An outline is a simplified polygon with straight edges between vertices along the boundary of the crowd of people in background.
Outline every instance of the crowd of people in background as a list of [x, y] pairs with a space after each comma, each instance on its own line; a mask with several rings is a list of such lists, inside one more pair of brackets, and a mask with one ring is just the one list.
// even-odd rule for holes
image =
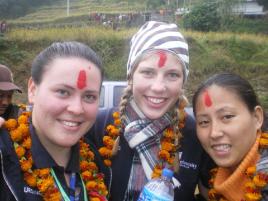
[[89, 14], [89, 22], [98, 25], [102, 25], [106, 27], [112, 28], [112, 29], [116, 30], [120, 27], [124, 26], [125, 27], [130, 27], [136, 24], [141, 20], [142, 20], [144, 15], [139, 13], [118, 14], [100, 13], [96, 13], [94, 12]]
[[170, 13], [166, 12], [163, 10], [158, 10], [160, 11], [150, 12], [134, 12], [121, 14], [115, 13], [116, 14], [106, 13], [97, 13], [95, 12], [89, 13], [89, 22], [92, 24], [98, 25], [102, 25], [108, 28], [113, 28], [111, 29], [117, 30], [121, 27], [126, 27], [128, 28], [134, 26], [139, 26], [150, 20], [163, 21], [167, 21], [169, 20], [164, 20], [164, 18], [171, 15]]

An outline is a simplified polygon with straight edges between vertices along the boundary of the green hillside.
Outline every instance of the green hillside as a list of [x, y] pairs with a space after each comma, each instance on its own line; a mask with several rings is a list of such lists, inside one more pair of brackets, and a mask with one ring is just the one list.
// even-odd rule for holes
[[[0, 39], [0, 62], [11, 67], [15, 74], [15, 81], [27, 92], [27, 79], [30, 74], [31, 63], [36, 54], [54, 41], [71, 40], [75, 40], [83, 42], [89, 45], [100, 54], [104, 61], [105, 73], [105, 79], [110, 80], [125, 80], [126, 76], [126, 64], [130, 38], [137, 28], [127, 29], [121, 29], [115, 32], [113, 29], [100, 27], [77, 27], [67, 28], [25, 29], [13, 29]], [[198, 84], [207, 77], [214, 73], [225, 71], [229, 71], [237, 73], [248, 79], [253, 85], [257, 91], [264, 106], [268, 109], [268, 92], [267, 88], [268, 84], [268, 35], [224, 33], [214, 32], [207, 33], [183, 31], [189, 43], [190, 49], [190, 74], [188, 83], [186, 93], [190, 99]], [[26, 94], [16, 96], [16, 101], [26, 101]]]
[[[54, 0], [52, 5], [39, 7], [26, 15], [22, 17], [7, 21], [11, 29], [3, 36], [0, 35], [0, 62], [11, 67], [15, 74], [15, 80], [26, 92], [27, 88], [27, 79], [30, 74], [31, 63], [36, 54], [54, 41], [71, 40], [75, 40], [83, 42], [89, 45], [101, 55], [104, 61], [105, 73], [106, 80], [125, 80], [126, 64], [130, 38], [137, 28], [126, 29], [122, 26], [119, 30], [114, 31], [113, 29], [89, 23], [89, 15], [93, 13], [120, 14], [132, 12], [144, 12], [146, 7], [143, 0], [128, 1], [115, 3], [115, 0], [70, 0], [70, 10], [68, 18], [66, 12], [66, 0]], [[268, 110], [268, 38], [267, 34], [255, 34], [237, 33], [215, 32], [204, 33], [187, 31], [183, 31], [189, 43], [190, 49], [190, 75], [186, 92], [190, 100], [199, 83], [212, 74], [217, 72], [228, 71], [235, 72], [248, 79], [254, 86], [257, 91], [264, 105]], [[15, 98], [17, 102], [26, 101], [26, 93]], [[257, 26], [256, 21], [251, 20], [251, 25], [252, 29]], [[262, 22], [260, 26], [264, 26]]]
[[56, 25], [54, 24], [75, 23], [88, 22], [89, 15], [92, 13], [118, 13], [120, 14], [134, 12], [144, 11], [145, 7], [144, 3], [140, 3], [135, 1], [130, 3], [126, 2], [112, 3], [114, 2], [105, 1], [101, 3], [97, 1], [83, 0], [70, 0], [69, 7], [69, 16], [67, 16], [67, 0], [55, 0], [52, 5], [44, 6], [34, 10], [30, 13], [22, 17], [12, 20], [7, 20], [12, 25], [21, 26], [25, 25], [26, 26], [32, 26], [38, 24], [38, 25], [47, 24]]

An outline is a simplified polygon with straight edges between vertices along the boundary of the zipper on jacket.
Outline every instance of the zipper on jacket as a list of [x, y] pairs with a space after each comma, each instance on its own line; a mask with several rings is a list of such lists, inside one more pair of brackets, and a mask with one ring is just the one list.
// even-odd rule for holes
[[[109, 187], [109, 195], [111, 195], [110, 193], [111, 193], [112, 177], [112, 168], [110, 167], [108, 167], [110, 172], [110, 176]], [[109, 197], [110, 197], [111, 196], [109, 196]]]
[[13, 190], [7, 179], [7, 178], [4, 172], [3, 157], [2, 152], [0, 149], [1, 164], [1, 168], [3, 177], [9, 189], [16, 200], [19, 201], [19, 200]]

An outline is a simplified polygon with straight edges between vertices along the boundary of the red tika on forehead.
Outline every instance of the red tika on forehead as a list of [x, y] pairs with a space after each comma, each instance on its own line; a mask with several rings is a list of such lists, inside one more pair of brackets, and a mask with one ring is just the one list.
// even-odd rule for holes
[[210, 96], [209, 95], [208, 91], [206, 90], [203, 95], [205, 105], [208, 107], [212, 106], [212, 101]]
[[77, 85], [78, 89], [84, 89], [82, 88], [86, 87], [86, 71], [85, 70], [81, 70], [79, 73], [77, 80]]
[[163, 67], [164, 66], [167, 59], [167, 56], [165, 52], [159, 51], [158, 54], [159, 56], [158, 67]]

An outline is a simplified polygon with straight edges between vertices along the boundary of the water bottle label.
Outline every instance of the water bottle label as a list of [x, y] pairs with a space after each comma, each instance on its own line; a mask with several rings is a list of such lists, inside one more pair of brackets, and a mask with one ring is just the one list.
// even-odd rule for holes
[[162, 197], [164, 196], [154, 194], [154, 193], [145, 187], [140, 195], [140, 196], [138, 200], [139, 201], [172, 201], [174, 200], [170, 197], [168, 196]]

